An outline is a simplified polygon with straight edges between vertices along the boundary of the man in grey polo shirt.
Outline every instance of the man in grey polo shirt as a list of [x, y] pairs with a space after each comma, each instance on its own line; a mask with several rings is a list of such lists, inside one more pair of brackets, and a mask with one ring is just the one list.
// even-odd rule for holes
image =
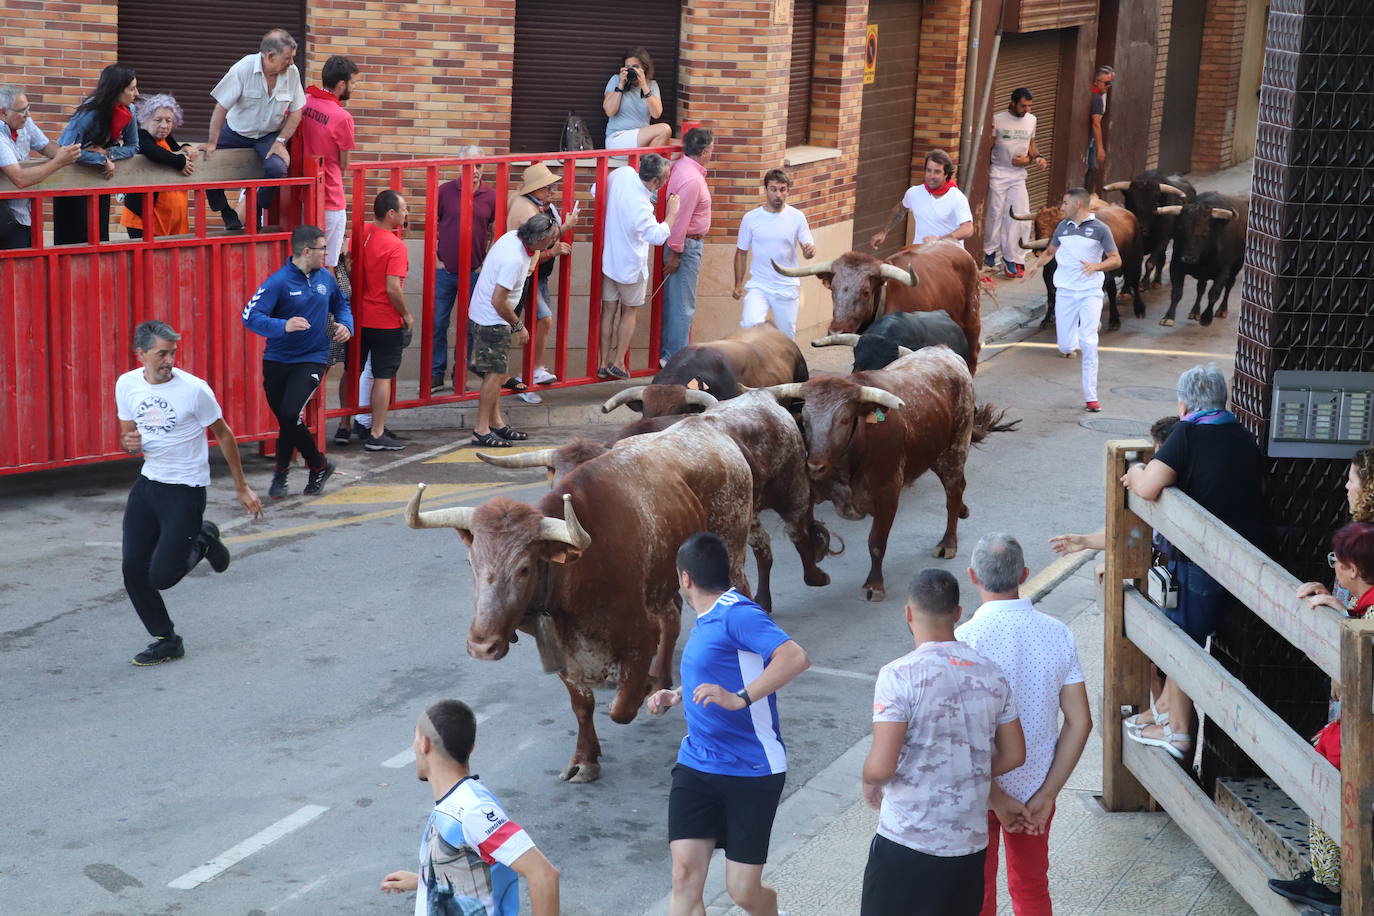
[[[208, 141], [203, 150], [207, 161], [217, 148], [253, 148], [263, 160], [265, 178], [286, 178], [290, 158], [287, 147], [301, 120], [306, 98], [299, 72], [293, 62], [297, 47], [295, 39], [283, 29], [272, 29], [262, 37], [259, 52], [243, 57], [229, 70], [212, 91], [216, 104], [211, 118]], [[229, 229], [241, 228], [240, 222], [220, 189], [206, 193], [209, 208], [219, 211]], [[257, 194], [258, 209], [267, 209], [275, 199], [276, 188], [266, 188]]]
[[1098, 360], [1098, 334], [1101, 318], [1105, 273], [1121, 266], [1121, 258], [1109, 228], [1095, 218], [1089, 208], [1090, 193], [1082, 188], [1071, 188], [1063, 197], [1062, 208], [1065, 215], [1052, 234], [1048, 247], [1042, 251], [1021, 282], [1029, 282], [1042, 266], [1062, 250], [1053, 279], [1056, 289], [1056, 325], [1058, 348], [1066, 359], [1082, 351], [1082, 388], [1086, 411], [1098, 412], [1102, 409], [1097, 394]]
[[[0, 171], [17, 189], [32, 186], [62, 168], [76, 161], [82, 151], [79, 144], [60, 146], [45, 136], [29, 115], [30, 103], [24, 90], [14, 86], [0, 86]], [[31, 247], [31, 202], [27, 199], [0, 200], [0, 250]], [[41, 153], [48, 161], [27, 169], [22, 165], [34, 151]]]

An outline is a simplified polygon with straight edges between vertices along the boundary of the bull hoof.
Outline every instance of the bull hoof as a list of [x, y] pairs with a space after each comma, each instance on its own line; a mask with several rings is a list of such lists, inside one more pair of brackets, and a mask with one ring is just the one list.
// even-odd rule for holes
[[581, 763], [573, 762], [558, 775], [560, 780], [576, 784], [583, 784], [592, 782], [598, 779], [600, 775], [600, 765], [596, 763]]
[[1149, 288], [1152, 290], [1157, 290], [1162, 288], [1162, 281], [1156, 280], [1149, 284]]
[[966, 504], [961, 506], [958, 516], [961, 519], [967, 519], [970, 515], [970, 511]]
[[820, 587], [827, 586], [831, 580], [829, 574], [819, 569], [814, 569], [804, 574], [804, 581], [807, 586]]
[[1110, 318], [1108, 324], [1108, 331], [1118, 331], [1121, 327], [1121, 322], [1119, 318]]
[[1188, 316], [1188, 320], [1193, 321], [1197, 321], [1201, 315], [1198, 311], [1194, 310], [1189, 312]]
[[882, 585], [865, 585], [861, 590], [861, 595], [865, 601], [876, 602], [885, 600], [885, 587]]
[[937, 546], [932, 552], [932, 557], [940, 559], [953, 559], [957, 554], [957, 546], [942, 545]]
[[1215, 313], [1215, 318], [1224, 318], [1228, 317], [1228, 311], [1226, 308], [1222, 308]]
[[1203, 315], [1198, 319], [1200, 326], [1207, 327], [1211, 325], [1214, 316], [1208, 315]]
[[1040, 325], [1040, 330], [1045, 330], [1054, 327], [1055, 323], [1053, 316], [1047, 315], [1042, 321]]
[[1175, 324], [1174, 320], [1166, 317], [1161, 319], [1159, 323], [1161, 326], [1170, 327], [1174, 326]]
[[1133, 308], [1134, 317], [1138, 319], [1143, 319], [1146, 315], [1146, 311], [1143, 304], [1140, 300], [1137, 300], [1134, 309]]

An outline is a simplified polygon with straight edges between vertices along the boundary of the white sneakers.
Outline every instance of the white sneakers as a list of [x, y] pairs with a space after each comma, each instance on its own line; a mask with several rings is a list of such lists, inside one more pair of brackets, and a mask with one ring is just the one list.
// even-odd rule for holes
[[558, 381], [558, 377], [544, 367], [539, 365], [536, 369], [533, 375], [533, 380], [536, 385], [544, 385], [551, 384]]

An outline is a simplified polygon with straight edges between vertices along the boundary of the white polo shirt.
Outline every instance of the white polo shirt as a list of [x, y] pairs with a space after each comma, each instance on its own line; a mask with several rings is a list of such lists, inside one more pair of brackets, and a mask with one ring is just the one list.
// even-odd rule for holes
[[230, 68], [211, 93], [215, 100], [227, 110], [227, 127], [245, 137], [256, 139], [279, 130], [288, 113], [304, 109], [306, 98], [298, 68], [293, 64], [276, 77], [275, 85], [269, 94], [261, 53], [253, 53], [242, 58]]
[[922, 182], [908, 189], [901, 202], [911, 213], [914, 221], [913, 244], [929, 236], [942, 236], [950, 234], [961, 224], [973, 220], [967, 197], [957, 188], [952, 188], [937, 198], [932, 195]]
[[1009, 795], [1023, 803], [1039, 790], [1050, 770], [1060, 730], [1060, 688], [1085, 681], [1072, 634], [1066, 624], [1035, 609], [1028, 598], [983, 603], [972, 618], [956, 629], [955, 637], [995, 663], [1011, 682], [1026, 742], [1025, 764], [996, 778], [998, 785]]
[[648, 257], [651, 246], [663, 245], [670, 233], [670, 224], [656, 220], [652, 196], [633, 167], [625, 166], [613, 171], [608, 180], [609, 190], [607, 195], [606, 224], [603, 243], [602, 273], [621, 284], [633, 284], [647, 278], [650, 272]]
[[1066, 218], [1057, 225], [1050, 239], [1050, 246], [1056, 249], [1055, 258], [1057, 265], [1054, 276], [1056, 289], [1068, 292], [1089, 292], [1103, 290], [1106, 274], [1100, 271], [1084, 275], [1081, 269], [1081, 262], [1100, 263], [1109, 254], [1118, 250], [1110, 229], [1089, 211], [1080, 224]]
[[[32, 151], [41, 151], [49, 145], [49, 140], [29, 116], [17, 133], [17, 137], [12, 137], [7, 127], [0, 125], [0, 167], [16, 164], [21, 164], [29, 158]], [[5, 202], [10, 208], [17, 222], [26, 226], [31, 226], [30, 199], [12, 199]]]
[[517, 230], [511, 230], [500, 237], [489, 249], [482, 263], [481, 270], [472, 294], [469, 307], [469, 319], [477, 325], [486, 326], [509, 326], [492, 305], [497, 286], [511, 291], [507, 302], [513, 310], [519, 303], [525, 283], [529, 275], [533, 257], [519, 239]]

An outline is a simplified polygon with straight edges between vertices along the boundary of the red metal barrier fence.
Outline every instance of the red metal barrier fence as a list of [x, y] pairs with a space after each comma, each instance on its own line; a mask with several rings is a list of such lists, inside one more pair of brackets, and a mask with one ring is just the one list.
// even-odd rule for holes
[[[417, 380], [398, 377], [391, 407], [397, 409], [476, 400], [477, 390], [468, 388], [465, 371], [457, 371], [454, 394], [434, 394], [430, 388], [430, 356], [432, 352], [435, 274], [437, 265], [438, 189], [443, 182], [458, 178], [463, 188], [471, 188], [476, 167], [488, 169], [497, 200], [492, 241], [505, 233], [508, 197], [519, 185], [523, 166], [541, 161], [561, 173], [562, 185], [557, 207], [564, 220], [575, 204], [581, 204], [578, 221], [561, 239], [570, 243], [590, 236], [591, 248], [587, 293], [586, 364], [571, 366], [568, 359], [573, 298], [571, 257], [560, 258], [555, 269], [558, 290], [551, 304], [555, 325], [549, 348], [558, 382], [541, 388], [556, 388], [598, 383], [594, 370], [601, 364], [599, 349], [601, 261], [610, 159], [626, 157], [635, 166], [643, 153], [673, 154], [679, 147], [626, 150], [489, 156], [467, 159], [401, 160], [351, 163], [351, 228], [352, 278], [355, 297], [362, 286], [361, 230], [372, 217], [372, 199], [384, 188], [400, 191], [408, 201], [412, 229], [419, 219], [423, 226], [423, 261], [418, 265], [412, 260], [410, 273], [421, 270], [423, 291], [413, 335], [420, 342]], [[458, 297], [450, 324], [457, 331], [449, 362], [456, 367], [465, 366], [469, 285], [461, 279], [470, 276], [472, 253], [468, 235], [472, 222], [472, 194], [464, 193], [461, 204]], [[657, 371], [662, 302], [663, 262], [654, 249], [647, 308], [649, 332], [648, 356], [644, 366], [628, 369], [633, 376], [651, 375]], [[347, 416], [367, 411], [357, 406], [357, 373], [350, 372], [341, 406], [327, 411], [328, 417]], [[531, 330], [519, 375], [530, 381], [535, 367], [533, 314], [524, 316]], [[350, 365], [357, 367], [361, 344], [356, 336], [350, 344]], [[662, 191], [657, 205], [661, 216], [666, 196]], [[527, 294], [536, 281], [532, 276], [527, 284]], [[414, 390], [414, 398], [401, 394]]]
[[[240, 311], [261, 281], [289, 258], [289, 227], [302, 220], [314, 222], [322, 211], [323, 179], [312, 176], [275, 180], [253, 179], [247, 190], [247, 212], [253, 212], [258, 187], [283, 187], [278, 204], [287, 228], [258, 232], [250, 219], [245, 233], [208, 235], [204, 190], [227, 185], [224, 180], [177, 185], [101, 186], [97, 188], [0, 192], [0, 200], [31, 199], [34, 248], [0, 251], [0, 430], [0, 475], [129, 457], [120, 445], [113, 391], [115, 377], [137, 365], [131, 348], [134, 325], [153, 318], [167, 321], [183, 335], [177, 364], [210, 382], [239, 441], [274, 438], [276, 424], [260, 392], [262, 338], [243, 330]], [[88, 238], [97, 238], [96, 194], [144, 194], [143, 214], [153, 213], [152, 193], [172, 189], [194, 192], [195, 232], [189, 237], [154, 239], [154, 219], [144, 219], [146, 238], [54, 247], [44, 244], [45, 217], [55, 197], [88, 197]]]

